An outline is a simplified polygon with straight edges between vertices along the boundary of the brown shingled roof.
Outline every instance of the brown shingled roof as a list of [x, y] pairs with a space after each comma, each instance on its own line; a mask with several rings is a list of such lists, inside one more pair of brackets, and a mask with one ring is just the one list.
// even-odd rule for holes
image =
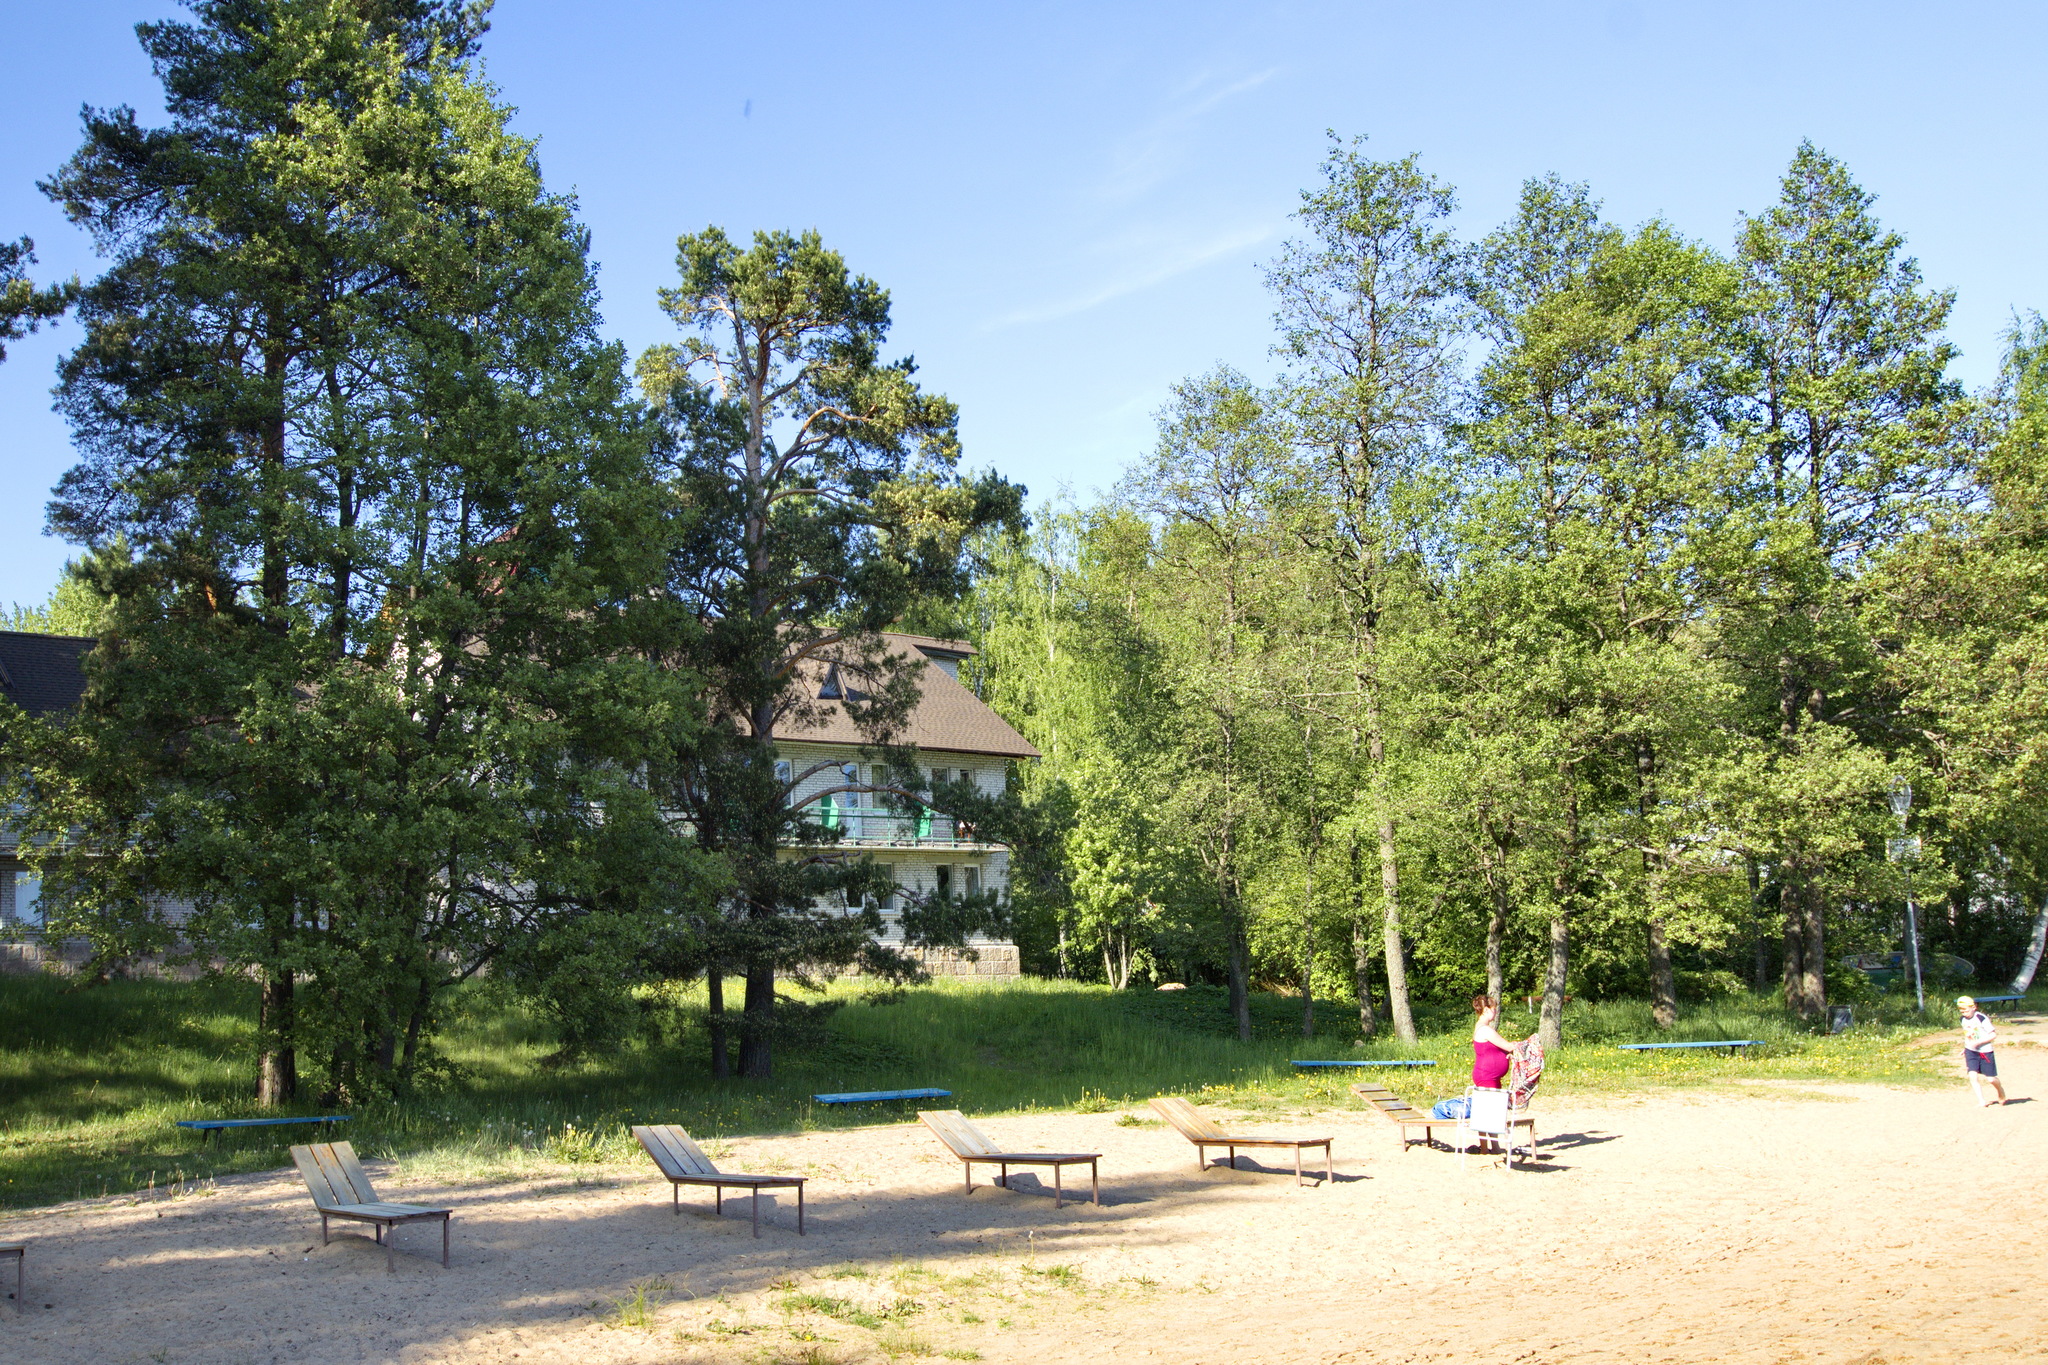
[[[973, 655], [973, 647], [965, 643], [890, 633], [882, 636], [892, 656], [913, 661], [923, 690], [899, 738], [923, 750], [1000, 756], [1007, 758], [1039, 758], [1041, 754], [992, 709], [942, 669], [924, 661], [924, 652], [954, 656]], [[777, 738], [789, 741], [860, 745], [868, 742], [841, 705], [829, 700], [817, 703], [821, 726], [780, 731]], [[809, 661], [799, 668], [814, 697], [832, 668], [829, 659]]]

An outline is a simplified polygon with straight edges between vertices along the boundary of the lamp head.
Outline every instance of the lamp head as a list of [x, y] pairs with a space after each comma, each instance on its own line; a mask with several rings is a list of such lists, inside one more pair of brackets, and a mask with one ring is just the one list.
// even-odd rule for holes
[[1904, 820], [1912, 806], [1913, 788], [1909, 781], [1902, 776], [1892, 779], [1889, 790], [1889, 806], [1895, 817]]

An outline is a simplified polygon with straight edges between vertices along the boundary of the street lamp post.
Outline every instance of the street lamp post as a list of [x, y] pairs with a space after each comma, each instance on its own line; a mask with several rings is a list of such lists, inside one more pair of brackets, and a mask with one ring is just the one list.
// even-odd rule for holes
[[1900, 836], [1889, 842], [1888, 853], [1905, 868], [1908, 957], [1915, 987], [1917, 1009], [1924, 1014], [1925, 1000], [1916, 907], [1913, 896], [1912, 879], [1912, 866], [1918, 840], [1907, 837], [1905, 832], [1913, 798], [1913, 788], [1908, 780], [1900, 776], [1891, 782], [1889, 797], [1890, 808], [1899, 822]]

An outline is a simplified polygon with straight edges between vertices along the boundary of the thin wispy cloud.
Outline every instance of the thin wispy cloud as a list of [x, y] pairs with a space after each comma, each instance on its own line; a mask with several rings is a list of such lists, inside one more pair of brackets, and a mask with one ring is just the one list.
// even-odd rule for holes
[[986, 322], [978, 330], [986, 332], [1053, 321], [1083, 313], [1109, 302], [1148, 289], [1221, 259], [1245, 251], [1274, 237], [1276, 229], [1266, 224], [1232, 230], [1162, 257], [1157, 251], [1130, 253], [1135, 256], [1142, 255], [1145, 261], [1086, 290], [1008, 312]]
[[1115, 143], [1099, 189], [1108, 199], [1129, 199], [1142, 194], [1164, 181], [1188, 161], [1196, 143], [1196, 125], [1214, 109], [1269, 82], [1282, 69], [1276, 66], [1221, 84], [1206, 73], [1187, 83], [1165, 110]]

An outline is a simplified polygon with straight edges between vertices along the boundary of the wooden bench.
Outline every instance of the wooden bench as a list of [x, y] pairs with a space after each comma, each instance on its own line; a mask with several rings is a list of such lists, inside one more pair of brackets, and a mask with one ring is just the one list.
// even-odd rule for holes
[[0, 1244], [0, 1259], [11, 1257], [15, 1260], [17, 1271], [17, 1285], [14, 1294], [17, 1315], [23, 1312], [24, 1304], [24, 1291], [25, 1244]]
[[1099, 1206], [1099, 1153], [1029, 1153], [1007, 1152], [997, 1146], [957, 1111], [921, 1111], [918, 1117], [962, 1162], [967, 1194], [972, 1192], [972, 1164], [996, 1164], [1001, 1168], [997, 1184], [1007, 1189], [1008, 1166], [1013, 1165], [1050, 1165], [1055, 1173], [1055, 1207], [1063, 1207], [1063, 1167], [1069, 1164], [1088, 1164], [1091, 1169], [1092, 1201]]
[[399, 1224], [438, 1220], [442, 1223], [442, 1266], [448, 1267], [450, 1209], [390, 1203], [379, 1200], [348, 1142], [293, 1146], [290, 1153], [322, 1217], [322, 1245], [328, 1243], [330, 1218], [335, 1217], [372, 1223], [377, 1241], [387, 1250], [387, 1273], [395, 1271], [391, 1233]]
[[951, 1098], [951, 1092], [943, 1089], [923, 1088], [914, 1089], [862, 1092], [849, 1092], [813, 1095], [813, 1100], [821, 1104], [835, 1105], [943, 1098]]
[[1619, 1050], [1639, 1051], [1658, 1050], [1714, 1049], [1727, 1048], [1731, 1057], [1736, 1055], [1738, 1051], [1749, 1047], [1764, 1045], [1760, 1040], [1716, 1040], [1710, 1041], [1646, 1043], [1617, 1045]]
[[1198, 1170], [1206, 1170], [1206, 1150], [1211, 1147], [1227, 1148], [1229, 1164], [1235, 1169], [1235, 1154], [1237, 1147], [1293, 1148], [1297, 1185], [1302, 1184], [1302, 1148], [1320, 1146], [1325, 1150], [1327, 1182], [1334, 1180], [1330, 1138], [1279, 1138], [1227, 1134], [1201, 1115], [1184, 1098], [1161, 1097], [1150, 1100], [1150, 1105], [1198, 1149]]
[[1994, 1004], [2006, 1004], [2015, 1007], [2026, 1000], [2025, 994], [2003, 994], [1990, 996], [1973, 996], [1974, 1002], [1980, 1006]]
[[1438, 1119], [1426, 1111], [1417, 1109], [1395, 1095], [1386, 1087], [1377, 1083], [1354, 1083], [1350, 1088], [1373, 1112], [1394, 1125], [1402, 1153], [1416, 1140], [1409, 1137], [1409, 1128], [1421, 1128], [1423, 1136], [1419, 1141], [1427, 1147], [1433, 1140], [1432, 1129], [1437, 1126], [1456, 1127], [1456, 1121]]
[[351, 1116], [344, 1115], [326, 1116], [282, 1117], [243, 1119], [205, 1119], [176, 1121], [175, 1126], [202, 1131], [205, 1136], [203, 1141], [210, 1140], [220, 1130], [303, 1124], [329, 1124], [351, 1121]]
[[1291, 1060], [1290, 1065], [1298, 1069], [1371, 1068], [1375, 1067], [1398, 1068], [1433, 1067], [1438, 1063], [1430, 1059], [1395, 1059], [1387, 1060]]
[[672, 1209], [679, 1217], [679, 1193], [681, 1185], [710, 1186], [715, 1189], [715, 1210], [721, 1217], [723, 1188], [738, 1188], [751, 1190], [753, 1235], [759, 1237], [759, 1192], [764, 1188], [794, 1188], [797, 1194], [798, 1234], [804, 1235], [804, 1177], [794, 1176], [721, 1173], [682, 1127], [675, 1125], [654, 1126], [634, 1126], [631, 1131], [672, 1184]]

